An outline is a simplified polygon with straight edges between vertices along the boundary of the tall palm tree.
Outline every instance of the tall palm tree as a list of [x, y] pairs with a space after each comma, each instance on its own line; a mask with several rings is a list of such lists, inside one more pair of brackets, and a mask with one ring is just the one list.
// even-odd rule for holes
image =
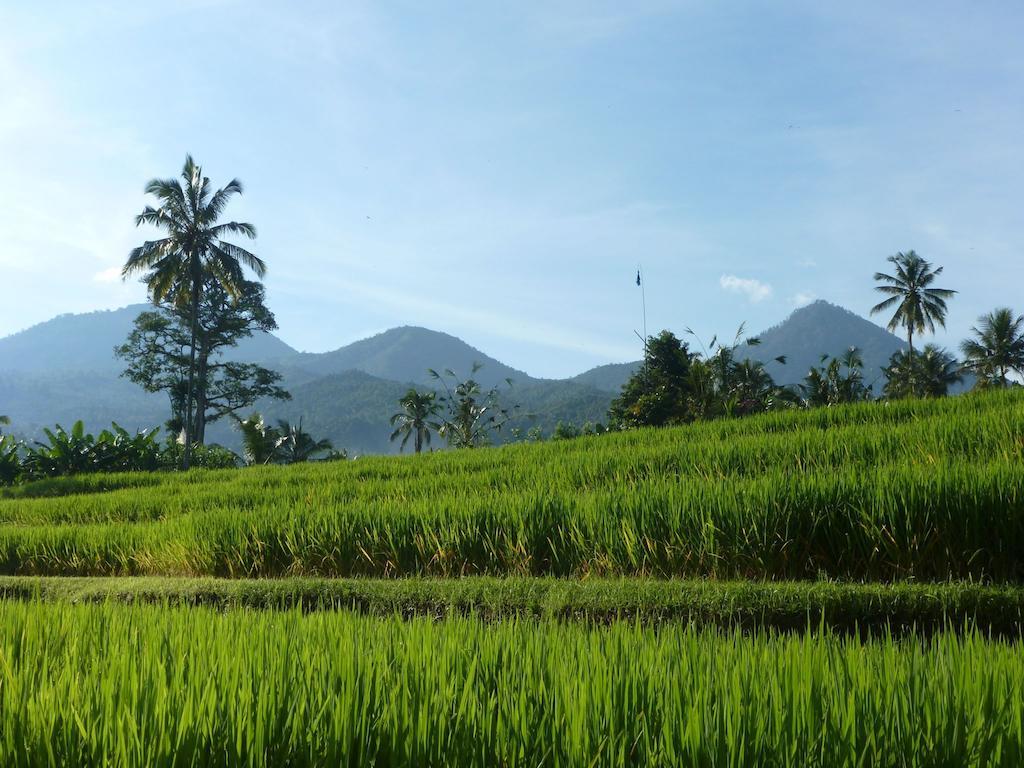
[[123, 278], [142, 272], [154, 304], [170, 299], [178, 308], [190, 310], [191, 319], [191, 341], [185, 426], [184, 470], [189, 467], [194, 430], [192, 414], [194, 402], [196, 370], [196, 338], [198, 334], [198, 314], [204, 282], [210, 278], [218, 281], [231, 296], [237, 297], [245, 278], [242, 267], [248, 267], [261, 279], [266, 273], [266, 264], [249, 251], [223, 239], [226, 235], [238, 235], [254, 239], [257, 233], [253, 224], [231, 221], [217, 224], [231, 196], [242, 193], [242, 183], [235, 178], [221, 189], [212, 192], [209, 180], [189, 154], [185, 161], [180, 179], [151, 179], [144, 190], [158, 199], [159, 207], [147, 206], [136, 218], [136, 226], [148, 224], [165, 231], [167, 236], [144, 244], [132, 250], [122, 270]]
[[430, 420], [436, 416], [440, 408], [434, 392], [419, 392], [411, 387], [399, 401], [402, 410], [390, 417], [391, 426], [397, 426], [389, 438], [393, 443], [399, 436], [403, 436], [399, 450], [403, 450], [410, 438], [414, 438], [415, 453], [419, 454], [425, 444], [429, 445], [431, 438], [431, 430], [438, 427]]
[[912, 354], [914, 333], [922, 333], [926, 330], [934, 332], [936, 324], [944, 327], [947, 308], [945, 300], [957, 294], [954, 290], [929, 287], [942, 272], [944, 267], [933, 268], [929, 262], [911, 250], [905, 253], [901, 252], [889, 257], [888, 261], [895, 265], [895, 275], [879, 272], [875, 273], [874, 280], [884, 284], [876, 286], [876, 290], [890, 296], [870, 309], [872, 315], [896, 306], [895, 312], [886, 327], [893, 332], [900, 326], [906, 329], [909, 349]]
[[980, 385], [1008, 386], [1011, 371], [1024, 376], [1024, 315], [1014, 317], [1012, 310], [1008, 308], [999, 308], [979, 318], [980, 325], [972, 328], [976, 338], [963, 341], [960, 348], [965, 357], [964, 368], [978, 375]]
[[260, 414], [256, 413], [245, 419], [235, 418], [242, 435], [243, 449], [243, 455], [247, 465], [261, 465], [273, 463], [278, 442], [282, 436], [276, 429], [268, 425]]

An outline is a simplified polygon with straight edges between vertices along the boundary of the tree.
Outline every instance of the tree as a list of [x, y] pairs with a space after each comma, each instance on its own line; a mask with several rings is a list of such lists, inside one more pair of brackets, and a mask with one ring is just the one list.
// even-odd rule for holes
[[[256, 332], [268, 332], [277, 329], [276, 319], [264, 304], [264, 287], [258, 282], [242, 281], [238, 286], [237, 298], [232, 298], [217, 279], [210, 278], [202, 292], [195, 334], [197, 376], [194, 389], [191, 445], [204, 445], [207, 425], [250, 407], [261, 398], [288, 400], [291, 396], [280, 384], [281, 374], [255, 364], [223, 360], [223, 352]], [[151, 392], [166, 391], [171, 402], [172, 415], [166, 426], [173, 434], [183, 431], [188, 415], [188, 380], [193, 332], [190, 309], [179, 308], [172, 302], [163, 302], [153, 311], [140, 314], [126, 343], [115, 349], [115, 354], [129, 364], [122, 375]]]
[[334, 453], [331, 441], [325, 439], [317, 440], [303, 430], [301, 419], [298, 424], [291, 424], [284, 420], [279, 420], [277, 427], [269, 426], [259, 414], [254, 414], [247, 419], [237, 421], [242, 434], [244, 455], [247, 465], [257, 465], [274, 463], [283, 464], [305, 463], [321, 453], [329, 453], [328, 459], [345, 458], [344, 452]]
[[689, 351], [688, 345], [668, 330], [663, 330], [658, 336], [649, 338], [645, 346], [644, 362], [623, 386], [621, 394], [612, 402], [609, 412], [609, 421], [612, 428], [623, 429], [647, 426], [659, 426], [684, 423], [692, 418], [687, 402], [694, 390], [690, 377], [694, 357]]
[[[432, 369], [428, 369], [429, 375], [440, 382], [444, 390], [437, 402], [441, 406], [435, 430], [454, 448], [473, 448], [489, 444], [493, 434], [501, 431], [518, 409], [518, 404], [506, 409], [500, 402], [500, 392], [497, 385], [485, 391], [473, 377], [483, 365], [479, 363], [474, 363], [469, 378], [460, 381], [453, 371], [445, 369], [443, 376]], [[506, 379], [507, 385], [511, 387], [513, 381]]]
[[830, 359], [828, 355], [822, 355], [821, 362], [829, 361], [827, 366], [812, 368], [799, 388], [803, 403], [807, 407], [829, 406], [868, 400], [871, 396], [871, 390], [863, 382], [863, 361], [856, 347], [852, 347], [839, 357]]
[[223, 239], [226, 235], [237, 235], [255, 239], [256, 231], [252, 224], [232, 221], [217, 224], [231, 196], [242, 193], [242, 183], [235, 178], [221, 189], [211, 192], [210, 181], [191, 157], [187, 155], [180, 179], [152, 179], [144, 190], [158, 199], [159, 207], [146, 206], [136, 218], [136, 225], [148, 224], [164, 230], [168, 236], [144, 244], [132, 250], [122, 270], [123, 278], [142, 272], [153, 303], [169, 301], [179, 308], [189, 310], [190, 326], [189, 359], [185, 411], [183, 468], [188, 469], [194, 432], [193, 411], [200, 309], [203, 290], [212, 277], [231, 297], [238, 297], [244, 277], [243, 267], [247, 267], [261, 279], [266, 271], [265, 263], [249, 251]]
[[954, 290], [929, 287], [942, 272], [944, 267], [933, 268], [929, 262], [911, 250], [905, 253], [901, 252], [889, 257], [888, 261], [895, 265], [895, 275], [879, 272], [875, 273], [874, 280], [884, 284], [876, 286], [876, 290], [890, 297], [871, 308], [871, 314], [883, 312], [895, 306], [895, 311], [887, 326], [891, 332], [902, 326], [906, 331], [910, 353], [914, 352], [913, 339], [915, 333], [934, 332], [936, 324], [944, 327], [947, 308], [945, 300], [957, 294]]
[[246, 419], [237, 419], [243, 442], [243, 456], [247, 465], [263, 465], [273, 463], [277, 444], [281, 436], [276, 429], [268, 425], [260, 414], [255, 413]]
[[275, 458], [279, 463], [288, 464], [304, 463], [313, 459], [317, 454], [333, 452], [333, 446], [330, 440], [324, 439], [317, 440], [303, 430], [301, 418], [297, 425], [279, 419], [278, 426], [279, 436], [275, 451]]
[[963, 379], [959, 366], [954, 357], [945, 350], [933, 344], [927, 344], [921, 352], [900, 351], [893, 354], [887, 367], [882, 368], [887, 380], [882, 394], [889, 399], [897, 399], [909, 397], [942, 397], [947, 395], [950, 387]]
[[977, 376], [979, 387], [1006, 387], [1010, 385], [1009, 374], [1024, 375], [1024, 315], [1015, 316], [1010, 308], [998, 308], [979, 318], [979, 325], [972, 328], [976, 338], [965, 340], [961, 345], [961, 350], [965, 357], [964, 368]]
[[[4, 415], [0, 415], [0, 426], [5, 426], [10, 424], [10, 420], [8, 416]], [[2, 430], [0, 430], [0, 435], [2, 435]]]
[[440, 425], [435, 420], [441, 406], [436, 400], [436, 392], [419, 392], [411, 387], [399, 401], [402, 410], [392, 415], [389, 423], [396, 427], [389, 438], [392, 442], [402, 435], [400, 450], [403, 450], [410, 438], [414, 438], [415, 453], [419, 454], [425, 444], [429, 446], [431, 438], [431, 430], [439, 429]]

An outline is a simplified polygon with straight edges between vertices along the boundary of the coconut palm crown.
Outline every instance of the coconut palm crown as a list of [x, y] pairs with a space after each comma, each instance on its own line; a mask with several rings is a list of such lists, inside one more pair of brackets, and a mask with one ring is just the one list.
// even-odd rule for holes
[[891, 332], [902, 326], [906, 330], [909, 349], [913, 353], [913, 340], [915, 333], [934, 332], [936, 325], [944, 327], [947, 309], [946, 300], [957, 294], [954, 290], [931, 287], [936, 277], [942, 273], [943, 267], [933, 267], [929, 262], [911, 250], [906, 252], [899, 252], [887, 258], [895, 267], [895, 274], [876, 272], [873, 278], [882, 285], [876, 286], [876, 290], [890, 297], [871, 308], [871, 314], [879, 313], [895, 307], [895, 311], [887, 326]]
[[979, 318], [979, 325], [972, 328], [975, 338], [966, 340], [960, 346], [965, 358], [964, 368], [977, 375], [979, 385], [1007, 387], [1010, 383], [1009, 374], [1014, 373], [1024, 376], [1024, 315], [1015, 316], [1010, 308], [999, 308]]

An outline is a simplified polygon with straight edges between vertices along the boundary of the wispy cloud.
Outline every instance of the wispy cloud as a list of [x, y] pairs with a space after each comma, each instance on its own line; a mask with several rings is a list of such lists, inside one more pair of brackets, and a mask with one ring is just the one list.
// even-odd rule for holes
[[807, 305], [814, 301], [817, 297], [814, 293], [801, 291], [795, 294], [789, 298], [789, 302], [796, 307], [802, 307]]
[[773, 289], [771, 285], [752, 278], [744, 278], [733, 275], [722, 275], [719, 281], [721, 288], [729, 292], [745, 295], [753, 303], [758, 303], [772, 297]]
[[120, 267], [114, 266], [96, 273], [93, 276], [93, 281], [101, 283], [113, 283], [118, 281], [121, 279], [122, 271]]

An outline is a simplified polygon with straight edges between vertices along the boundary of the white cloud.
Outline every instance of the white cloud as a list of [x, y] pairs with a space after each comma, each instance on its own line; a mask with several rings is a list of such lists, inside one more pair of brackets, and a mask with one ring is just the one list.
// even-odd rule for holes
[[120, 267], [114, 266], [96, 273], [92, 276], [95, 282], [106, 283], [111, 283], [119, 281], [121, 279], [122, 271]]
[[719, 282], [722, 289], [732, 293], [744, 294], [754, 304], [770, 298], [773, 294], [773, 289], [771, 285], [752, 278], [743, 278], [733, 275], [722, 275]]
[[797, 307], [802, 307], [807, 305], [814, 301], [817, 297], [814, 293], [801, 291], [802, 292], [798, 292], [789, 299], [790, 303]]

